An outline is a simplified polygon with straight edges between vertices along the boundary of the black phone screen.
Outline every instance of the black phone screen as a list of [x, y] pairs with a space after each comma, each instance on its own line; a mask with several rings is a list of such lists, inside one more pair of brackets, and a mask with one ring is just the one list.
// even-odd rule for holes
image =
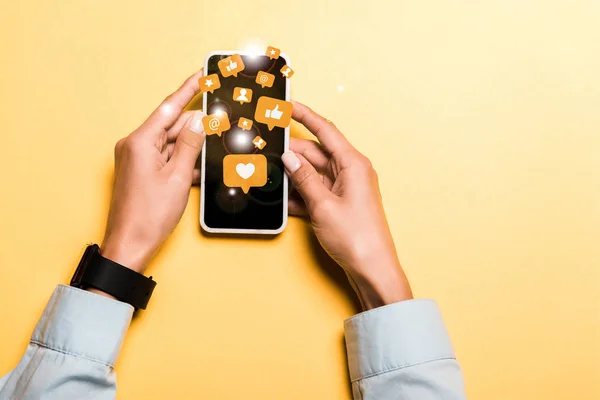
[[[205, 113], [209, 115], [222, 110], [228, 114], [231, 128], [220, 135], [210, 135], [206, 137], [203, 192], [204, 198], [203, 210], [205, 226], [212, 229], [267, 230], [279, 230], [284, 223], [284, 199], [287, 180], [281, 158], [286, 146], [286, 129], [274, 126], [271, 130], [265, 125], [253, 119], [258, 99], [263, 96], [286, 100], [287, 81], [280, 71], [287, 61], [282, 57], [271, 60], [268, 56], [256, 55], [241, 55], [245, 68], [235, 76], [224, 77], [220, 72], [217, 63], [230, 55], [213, 55], [208, 60], [206, 74], [218, 74], [221, 86], [212, 93], [206, 91], [206, 106]], [[245, 194], [242, 189], [225, 186], [223, 178], [223, 158], [230, 154], [263, 154], [267, 160], [267, 183], [261, 187], [252, 187]], [[241, 104], [233, 99], [235, 87], [252, 89], [252, 97], [250, 102]], [[275, 75], [272, 87], [261, 87], [255, 80], [260, 70]], [[241, 117], [252, 120], [252, 128], [246, 131], [237, 126]], [[260, 150], [253, 142], [258, 136], [267, 144]]]

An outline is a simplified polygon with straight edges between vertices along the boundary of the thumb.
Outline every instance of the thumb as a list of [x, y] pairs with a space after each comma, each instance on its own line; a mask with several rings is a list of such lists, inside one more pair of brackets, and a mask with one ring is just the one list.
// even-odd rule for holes
[[274, 107], [273, 111], [278, 111], [278, 104], [276, 104], [275, 109]]
[[294, 186], [305, 202], [310, 213], [317, 204], [329, 198], [332, 194], [325, 186], [322, 180], [316, 170], [303, 156], [292, 151], [286, 151], [281, 157], [287, 172]]
[[200, 111], [196, 111], [191, 118], [187, 121], [176, 139], [175, 147], [171, 158], [168, 164], [172, 164], [172, 168], [181, 172], [189, 173], [191, 178], [198, 157], [202, 149], [205, 138], [204, 128], [202, 122], [202, 118], [206, 115]]

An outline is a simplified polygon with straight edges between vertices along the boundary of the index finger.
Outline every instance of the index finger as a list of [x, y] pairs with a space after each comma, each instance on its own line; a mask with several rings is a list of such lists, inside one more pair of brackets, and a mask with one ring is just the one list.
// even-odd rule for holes
[[161, 132], [170, 128], [177, 120], [185, 108], [190, 102], [200, 91], [199, 79], [203, 76], [203, 69], [202, 69], [191, 76], [174, 92], [164, 99], [157, 109], [156, 108], [142, 125], [143, 128], [149, 128]]
[[301, 103], [294, 101], [293, 104], [293, 109], [292, 118], [306, 127], [309, 131], [315, 135], [327, 151], [332, 154], [335, 152], [353, 147], [339, 130], [331, 123], [308, 107]]

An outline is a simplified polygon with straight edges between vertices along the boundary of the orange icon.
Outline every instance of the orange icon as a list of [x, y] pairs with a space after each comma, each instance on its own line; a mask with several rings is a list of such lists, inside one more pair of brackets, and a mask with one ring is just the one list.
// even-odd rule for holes
[[216, 134], [221, 137], [222, 132], [230, 129], [230, 125], [229, 118], [227, 112], [220, 111], [213, 114], [207, 115], [203, 117], [202, 121], [205, 131], [205, 135], [212, 135]]
[[250, 187], [263, 187], [267, 182], [267, 160], [265, 156], [261, 154], [229, 154], [224, 157], [223, 162], [223, 180], [225, 185], [229, 187], [241, 187], [244, 193], [248, 193]]
[[280, 50], [274, 47], [270, 46], [268, 46], [265, 54], [271, 59], [278, 59], [280, 55]]
[[290, 78], [293, 76], [294, 72], [289, 66], [285, 65], [281, 68], [281, 70], [280, 71], [285, 78]]
[[220, 81], [218, 75], [216, 74], [212, 74], [199, 78], [199, 83], [202, 94], [203, 93], [210, 91], [212, 93], [217, 89], [221, 87]]
[[256, 83], [261, 85], [263, 88], [266, 87], [272, 87], [275, 79], [274, 75], [263, 71], [259, 71], [256, 78]]
[[254, 119], [258, 122], [266, 124], [271, 131], [275, 125], [276, 126], [284, 128], [289, 126], [292, 113], [293, 106], [291, 102], [289, 102], [265, 96], [261, 96], [258, 100]]
[[224, 77], [228, 77], [232, 75], [236, 78], [238, 73], [244, 70], [245, 66], [241, 57], [238, 53], [231, 56], [223, 59], [218, 62], [218, 66], [221, 73]]
[[267, 144], [267, 142], [259, 136], [256, 136], [252, 141], [252, 142], [257, 149], [262, 150]]
[[253, 122], [252, 120], [241, 117], [240, 118], [238, 122], [238, 127], [242, 129], [243, 130], [249, 130], [252, 128]]
[[240, 104], [248, 103], [252, 101], [252, 96], [253, 92], [251, 89], [239, 87], [235, 87], [233, 93], [233, 99], [236, 101], [240, 102]]

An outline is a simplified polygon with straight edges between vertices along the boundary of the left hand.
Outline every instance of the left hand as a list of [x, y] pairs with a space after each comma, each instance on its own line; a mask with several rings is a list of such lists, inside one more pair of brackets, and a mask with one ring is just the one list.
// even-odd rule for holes
[[103, 256], [142, 274], [151, 258], [177, 225], [186, 207], [192, 182], [199, 178], [199, 171], [194, 169], [205, 139], [204, 129], [201, 121], [204, 114], [200, 111], [182, 112], [200, 90], [198, 80], [202, 75], [202, 70], [193, 75], [175, 92], [166, 98], [141, 126], [128, 136], [120, 140], [115, 147], [115, 173], [114, 188], [105, 235], [101, 250]]

